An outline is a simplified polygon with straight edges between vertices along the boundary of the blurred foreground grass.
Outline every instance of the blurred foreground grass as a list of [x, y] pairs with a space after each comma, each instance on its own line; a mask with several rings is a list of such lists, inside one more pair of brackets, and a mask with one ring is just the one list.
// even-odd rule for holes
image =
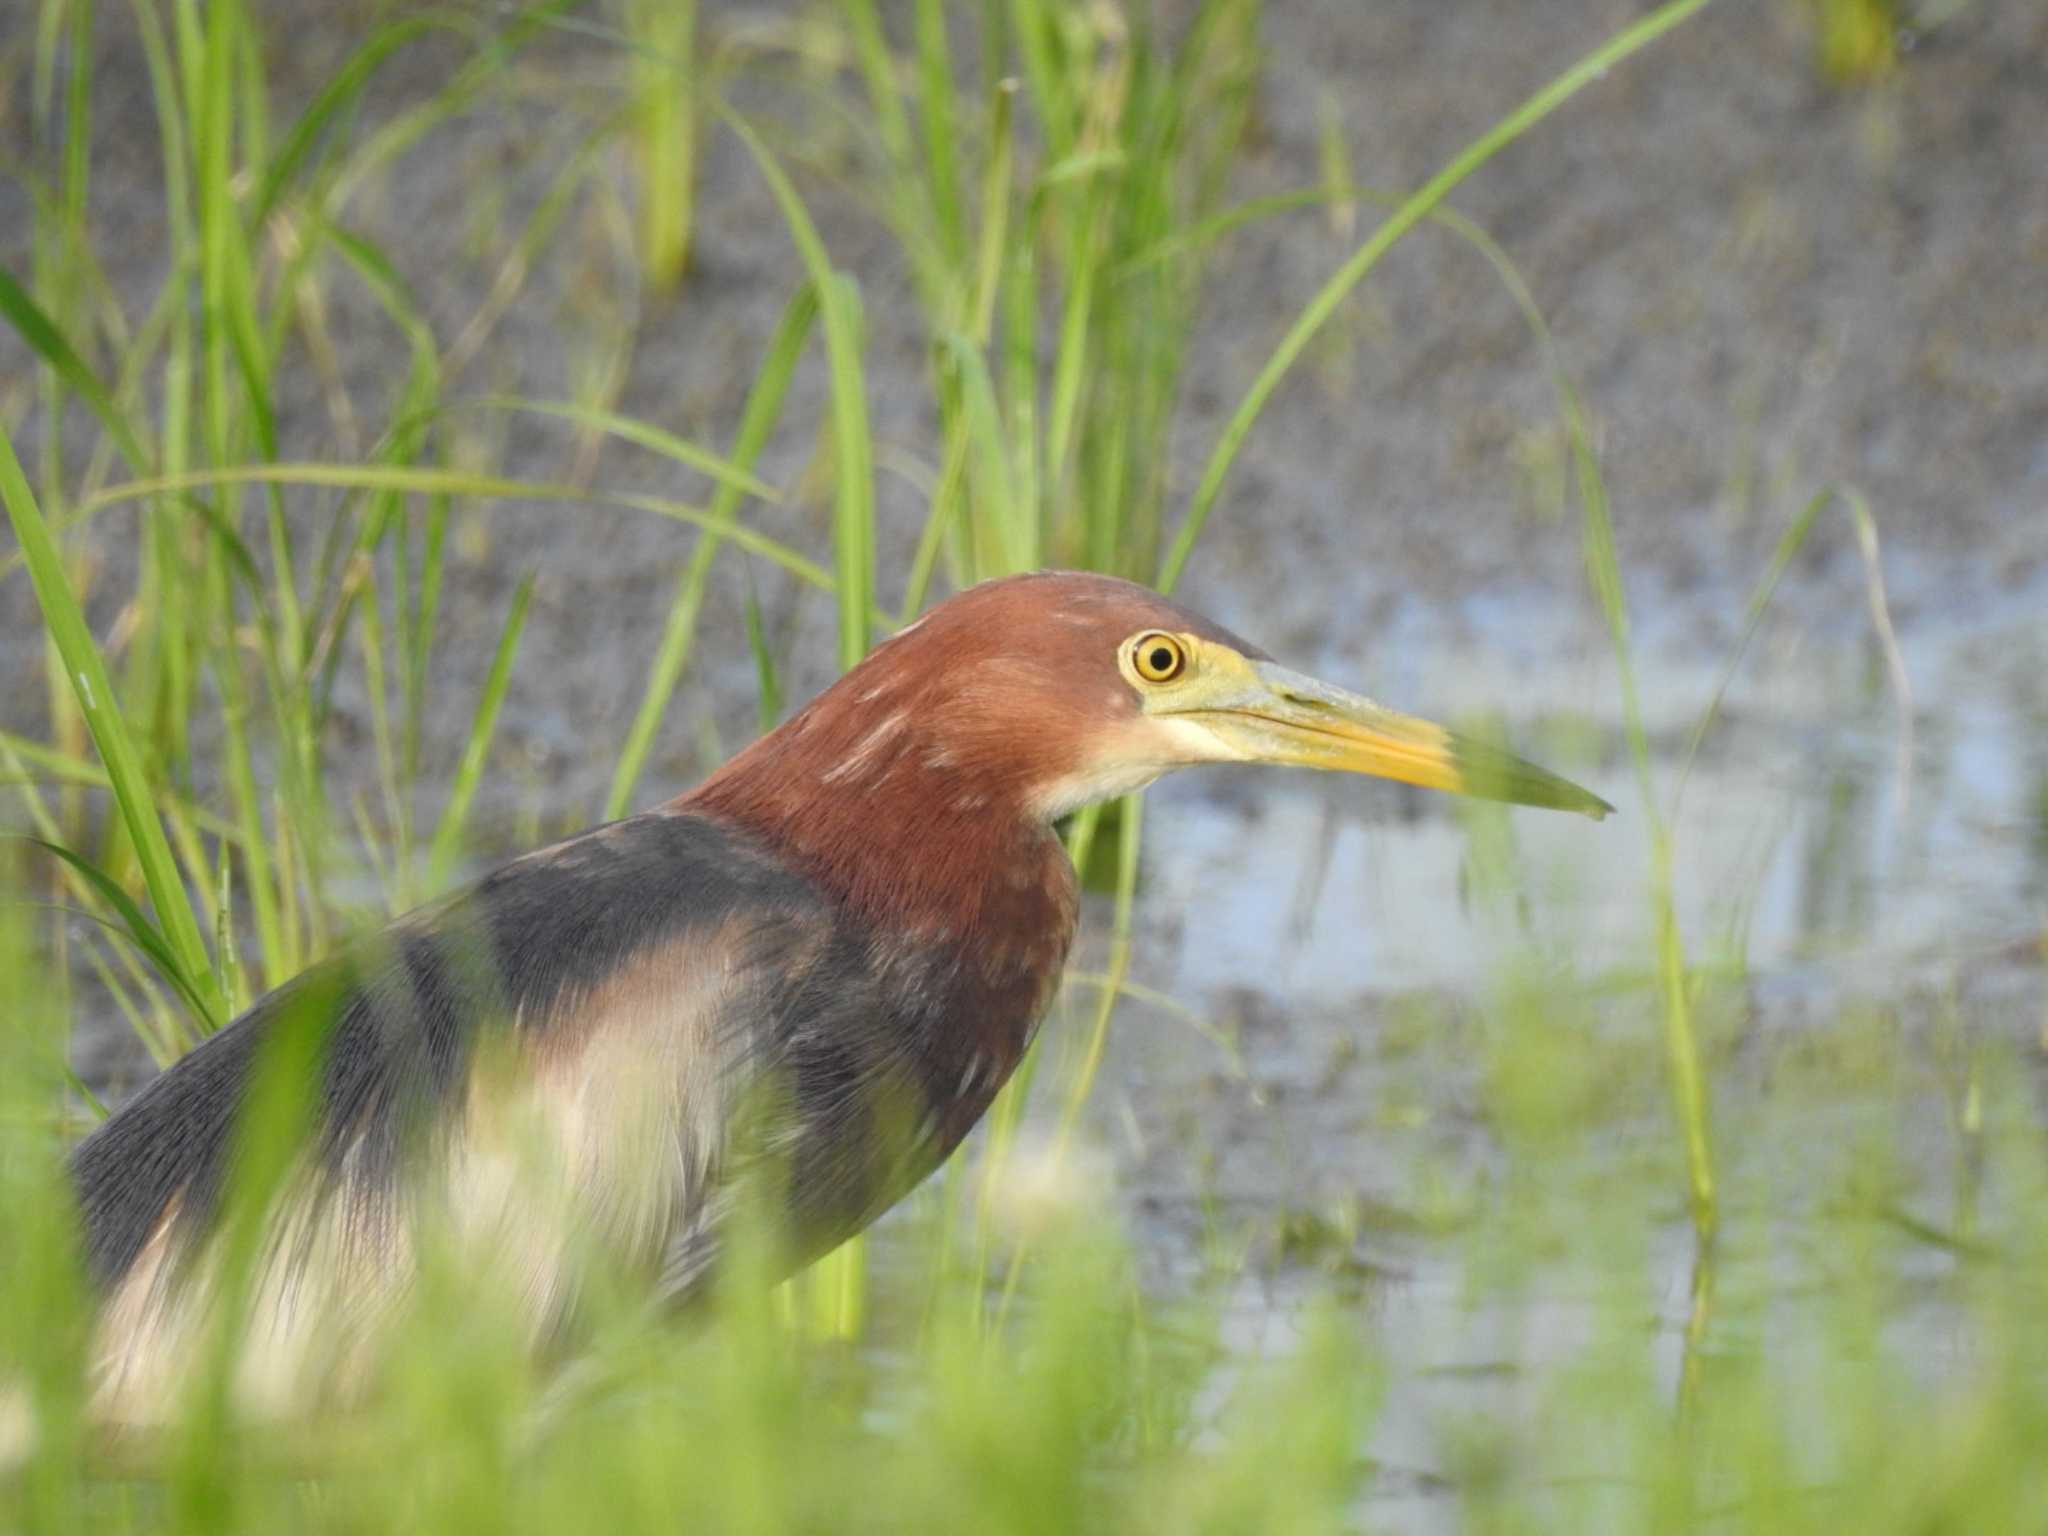
[[[1716, 1293], [1704, 1337], [1687, 1347], [1689, 1225], [1673, 1193], [1683, 1157], [1658, 1125], [1659, 1056], [1629, 1023], [1654, 1004], [1654, 986], [1574, 980], [1551, 956], [1500, 954], [1487, 992], [1461, 1017], [1430, 1019], [1404, 1050], [1415, 1082], [1453, 1084], [1500, 1148], [1499, 1162], [1416, 1162], [1393, 1212], [1293, 1214], [1284, 1269], [1223, 1239], [1195, 1273], [1151, 1282], [1119, 1229], [1115, 1201], [1076, 1169], [1020, 1152], [987, 1195], [993, 1254], [1031, 1258], [998, 1324], [987, 1275], [949, 1234], [946, 1192], [924, 1190], [872, 1246], [878, 1280], [859, 1344], [792, 1327], [789, 1305], [750, 1279], [744, 1252], [716, 1301], [687, 1318], [648, 1317], [623, 1296], [593, 1307], [567, 1361], [536, 1371], [474, 1277], [430, 1267], [383, 1389], [363, 1412], [307, 1425], [230, 1427], [196, 1418], [161, 1442], [107, 1446], [77, 1424], [84, 1292], [63, 1202], [53, 1199], [64, 1029], [9, 909], [0, 1092], [0, 1340], [10, 1372], [0, 1403], [0, 1519], [10, 1531], [755, 1530], [1229, 1531], [1338, 1529], [1888, 1531], [2036, 1529], [2048, 1511], [2035, 1467], [2048, 1416], [2048, 1346], [2037, 1323], [2048, 1300], [2048, 1173], [2024, 1067], [1990, 1044], [1964, 1066], [1978, 1101], [1929, 1152], [1907, 1140], [1943, 1067], [1885, 1014], [1853, 1016], [1768, 1049], [1768, 1090], [1723, 1100], [1725, 1224], [1706, 1276]], [[1713, 1060], [1730, 1068], [1735, 1016], [1723, 979], [1702, 997]], [[1454, 1331], [1447, 1359], [1415, 1349], [1418, 1324]], [[1417, 1309], [1409, 1292], [1448, 1285], [1454, 1294]]]
[[[384, 1394], [347, 1422], [263, 1429], [200, 1414], [161, 1446], [107, 1448], [77, 1421], [86, 1290], [73, 1252], [60, 1155], [99, 1105], [69, 1070], [71, 1023], [89, 998], [167, 1061], [347, 933], [436, 893], [458, 869], [527, 612], [521, 587], [477, 698], [440, 697], [433, 664], [451, 519], [460, 507], [526, 499], [674, 519], [694, 537], [608, 796], [613, 814], [632, 805], [712, 582], [741, 583], [740, 554], [830, 595], [842, 665], [948, 585], [1051, 561], [1173, 582], [1270, 394], [1394, 240], [1432, 220], [1491, 261], [1548, 355], [1548, 329], [1506, 252], [1442, 205], [1458, 181], [1700, 4], [1655, 9], [1505, 116], [1412, 195], [1354, 186], [1334, 128], [1320, 185], [1230, 204], [1258, 75], [1256, 0], [1207, 0], [1170, 29], [1141, 7], [845, 3], [727, 50], [708, 48], [689, 6], [411, 12], [380, 22], [288, 125], [274, 121], [262, 11], [228, 0], [130, 6], [155, 98], [168, 243], [160, 288], [138, 311], [104, 274], [109, 227], [92, 215], [96, 6], [39, 0], [30, 48], [32, 271], [0, 274], [0, 309], [36, 362], [0, 395], [0, 491], [20, 545], [0, 579], [34, 581], [47, 628], [47, 731], [0, 735], [21, 824], [64, 855], [8, 842], [0, 932], [0, 1525], [7, 1529], [710, 1529], [1295, 1530], [1432, 1517], [1481, 1529], [2024, 1530], [2048, 1515], [2031, 1468], [2048, 1413], [2037, 1320], [2048, 1204], [2025, 1068], [1972, 1036], [1933, 1063], [1898, 1047], [1895, 1021], [1857, 1017], [1770, 1065], [1786, 1088], [1709, 1107], [1709, 1081], [1731, 1068], [1741, 957], [1709, 969], [1688, 952], [1671, 901], [1675, 793], [1655, 779], [1634, 701], [1629, 632], [1597, 459], [1570, 380], [1556, 375], [1595, 591], [1612, 628], [1642, 813], [1653, 827], [1653, 954], [1626, 976], [1581, 976], [1573, 955], [1502, 947], [1468, 1028], [1424, 1032], [1417, 1072], [1476, 1083], [1474, 1112], [1503, 1149], [1500, 1178], [1416, 1179], [1414, 1210], [1452, 1209], [1427, 1262], [1498, 1351], [1469, 1364], [1500, 1386], [1419, 1415], [1402, 1339], [1375, 1323], [1402, 1281], [1288, 1312], [1285, 1348], [1245, 1350], [1234, 1297], [1255, 1264], [1221, 1237], [1197, 1274], [1160, 1284], [1058, 1152], [1088, 1099], [1126, 960], [1141, 826], [1135, 807], [1072, 836], [1108, 849], [1116, 899], [1107, 975], [1069, 993], [1080, 1066], [1026, 1071], [978, 1144], [890, 1225], [872, 1266], [858, 1251], [772, 1297], [738, 1268], [718, 1305], [683, 1323], [600, 1307], [566, 1370], [535, 1372], [461, 1275], [430, 1274]], [[554, 84], [519, 64], [569, 33], [615, 50], [617, 89], [563, 111], [558, 170], [502, 245], [489, 295], [456, 326], [429, 316], [351, 210], [426, 135]], [[773, 195], [805, 270], [719, 444], [617, 413], [639, 294], [686, 284], [698, 154], [710, 133], [736, 134]], [[805, 195], [817, 147], [789, 123], [739, 116], [725, 86], [768, 70], [850, 77], [855, 93], [813, 88], [864, 148], [850, 180], [896, 241], [927, 329], [933, 461], [911, 466], [929, 509], [904, 570], [879, 570], [862, 294], [821, 239]], [[1245, 223], [1313, 205], [1344, 229], [1362, 203], [1387, 211], [1253, 378], [1177, 523], [1162, 473], [1208, 248]], [[508, 399], [464, 385], [465, 370], [575, 223], [622, 272], [572, 399]], [[756, 474], [801, 370], [827, 378], [818, 465], [801, 486]], [[480, 468], [505, 417], [551, 420], [576, 440], [559, 480], [510, 479]], [[452, 41], [462, 60], [423, 98], [367, 118], [370, 85], [393, 59]], [[698, 498], [609, 491], [591, 478], [599, 439], [655, 454]], [[1478, 900], [1503, 902], [1526, 876], [1501, 816], [1466, 819]], [[338, 365], [334, 317], [365, 309], [392, 342], [376, 399]], [[369, 702], [371, 788], [337, 769], [336, 696], [345, 676]], [[1946, 1209], [1898, 1142], [1944, 1084]], [[797, 548], [748, 524], [750, 508], [808, 498], [823, 504], [824, 549]], [[1289, 1241], [1344, 1273], [1359, 1234], [1317, 1213]], [[1796, 516], [1751, 605], [1750, 631], [1831, 497]], [[457, 709], [473, 723], [458, 761], [423, 760], [428, 712]], [[781, 663], [749, 602], [763, 718], [775, 717]], [[284, 404], [294, 377], [319, 385], [312, 442]], [[1844, 496], [1873, 573], [1873, 519]], [[1906, 1326], [1931, 1287], [1939, 1325]]]

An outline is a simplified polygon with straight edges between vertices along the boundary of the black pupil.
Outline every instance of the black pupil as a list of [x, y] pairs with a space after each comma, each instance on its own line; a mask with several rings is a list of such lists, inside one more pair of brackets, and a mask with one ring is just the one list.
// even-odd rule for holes
[[1172, 667], [1174, 657], [1172, 651], [1163, 645], [1152, 650], [1148, 659], [1152, 670], [1157, 673], [1165, 673]]

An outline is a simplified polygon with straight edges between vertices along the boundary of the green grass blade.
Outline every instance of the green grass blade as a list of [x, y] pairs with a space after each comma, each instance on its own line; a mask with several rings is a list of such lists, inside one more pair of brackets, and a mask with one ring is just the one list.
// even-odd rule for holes
[[1337, 96], [1326, 88], [1318, 97], [1319, 162], [1328, 199], [1327, 212], [1332, 232], [1347, 241], [1354, 237], [1357, 214], [1356, 198], [1345, 191], [1353, 182], [1341, 108]]
[[252, 207], [251, 226], [263, 228], [316, 146], [351, 108], [379, 67], [395, 53], [434, 33], [449, 30], [471, 38], [477, 33], [474, 20], [455, 11], [433, 10], [401, 18], [375, 32], [357, 48], [315, 96], [289, 130], [270, 162]]
[[1053, 382], [1047, 413], [1045, 468], [1048, 483], [1057, 489], [1064, 481], [1091, 370], [1094, 295], [1103, 262], [1102, 224], [1107, 219], [1110, 200], [1107, 184], [1090, 183], [1083, 193], [1084, 208], [1077, 219], [1068, 258], [1068, 288], [1056, 347]]
[[950, 534], [963, 498], [960, 493], [971, 446], [971, 429], [963, 417], [949, 426], [940, 474], [930, 500], [930, 508], [911, 561], [903, 603], [896, 627], [907, 625], [921, 612], [941, 549]]
[[113, 785], [115, 799], [134, 848], [175, 965], [175, 977], [196, 1001], [199, 1013], [210, 1026], [220, 1022], [221, 1006], [201, 933], [161, 825], [141, 762], [129, 737], [110, 678], [65, 573], [61, 559], [6, 434], [0, 432], [0, 502], [4, 502], [23, 551], [50, 636], [58, 648], [81, 711]]
[[[364, 668], [364, 693], [368, 706], [377, 782], [383, 798], [386, 822], [392, 841], [388, 864], [399, 873], [400, 885], [393, 896], [400, 907], [409, 907], [418, 900], [408, 885], [414, 872], [412, 861], [412, 821], [408, 797], [400, 788], [398, 754], [391, 725], [388, 681], [385, 664], [385, 623], [373, 567], [367, 567], [362, 596], [356, 606], [364, 618], [356, 627]], [[402, 591], [395, 606], [404, 607]]]
[[[1015, 82], [1004, 80], [992, 91], [989, 113], [988, 156], [981, 186], [981, 222], [975, 262], [975, 277], [970, 309], [973, 338], [984, 346], [990, 339], [999, 289], [1010, 244], [1008, 234], [1013, 175]], [[1028, 273], [1030, 252], [1028, 241], [1018, 241], [1016, 255]]]
[[1007, 441], [988, 368], [979, 351], [964, 338], [956, 335], [943, 338], [944, 354], [958, 381], [971, 445], [970, 468], [976, 489], [978, 522], [992, 539], [994, 548], [978, 551], [976, 577], [1007, 574], [1036, 568], [1040, 562], [1036, 521], [1031, 508], [1018, 504]]
[[1074, 107], [1066, 72], [1061, 66], [1057, 37], [1058, 21], [1040, 0], [1009, 0], [1011, 29], [1050, 149], [1047, 159], [1056, 163], [1071, 155], [1079, 128], [1079, 113]]
[[435, 640], [445, 569], [446, 534], [449, 510], [448, 497], [431, 499], [422, 535], [422, 554], [414, 591], [413, 614], [406, 631], [411, 649], [406, 661], [407, 725], [404, 771], [409, 782], [418, 776], [420, 738], [423, 728], [428, 667]]
[[391, 119], [354, 152], [335, 178], [326, 198], [330, 209], [342, 209], [371, 177], [408, 151], [436, 127], [468, 109], [485, 88], [502, 75], [519, 52], [558, 23], [562, 13], [574, 8], [579, 0], [543, 0], [512, 13], [503, 28], [491, 35], [476, 57], [467, 61], [432, 99]]
[[570, 485], [519, 480], [442, 468], [381, 465], [340, 465], [289, 461], [191, 472], [110, 486], [83, 502], [77, 512], [81, 518], [113, 505], [163, 493], [237, 484], [306, 485], [348, 490], [408, 492], [418, 494], [587, 505], [609, 505], [656, 514], [699, 527], [716, 527], [735, 544], [773, 563], [805, 583], [829, 591], [836, 590], [833, 575], [780, 542], [740, 525], [722, 525], [707, 511], [671, 499], [641, 494], [590, 490]]
[[703, 473], [721, 485], [772, 503], [781, 501], [777, 490], [732, 461], [647, 422], [604, 409], [567, 402], [535, 401], [511, 397], [488, 396], [449, 402], [442, 410], [449, 411], [471, 408], [507, 410], [555, 417], [627, 441]]
[[[104, 767], [58, 749], [0, 729], [0, 755], [11, 754], [20, 761], [10, 763], [11, 770], [20, 770], [31, 764], [54, 781], [109, 789], [112, 782]], [[221, 817], [184, 799], [172, 790], [159, 790], [155, 801], [175, 823], [182, 816], [211, 836], [233, 840], [236, 834], [232, 826]], [[30, 781], [23, 772], [21, 782]]]
[[1287, 211], [1330, 204], [1334, 197], [1366, 201], [1397, 209], [1403, 200], [1399, 194], [1347, 182], [1341, 189], [1322, 185], [1260, 196], [1223, 210], [1142, 247], [1123, 258], [1113, 273], [1113, 281], [1121, 284], [1178, 257], [1200, 251], [1232, 231]]
[[208, 1020], [209, 1004], [194, 979], [182, 972], [180, 958], [162, 931], [110, 876], [86, 858], [61, 844], [37, 837], [23, 839], [68, 864], [117, 917], [111, 928], [123, 935], [145, 954], [200, 1021]]
[[534, 579], [530, 573], [521, 583], [514, 596], [452, 785], [447, 804], [435, 829], [429, 857], [429, 884], [434, 891], [444, 887], [460, 850], [468, 814], [487, 759], [497, 720], [509, 682], [530, 602]]
[[745, 606], [745, 626], [749, 648], [755, 664], [757, 689], [757, 716], [759, 729], [764, 734], [774, 728], [781, 716], [783, 701], [777, 666], [766, 639], [759, 601], [750, 581]]
[[1158, 586], [1170, 591], [1181, 574], [1246, 436], [1286, 374], [1329, 317], [1394, 244], [1441, 203], [1455, 187], [1593, 81], [1702, 9], [1711, 0], [1670, 0], [1597, 47], [1473, 141], [1388, 217], [1313, 297], [1267, 361], [1228, 424], [1206, 464], [1187, 513], [1160, 569]]
[[1118, 817], [1118, 867], [1111, 948], [1106, 981], [1100, 991], [1095, 1016], [1082, 1059], [1059, 1118], [1054, 1156], [1064, 1156], [1092, 1090], [1106, 1051], [1108, 1026], [1129, 968], [1140, 854], [1143, 796], [1131, 794], [1116, 806]]
[[878, 133], [893, 166], [902, 171], [912, 163], [913, 143], [910, 123], [895, 84], [895, 68], [874, 0], [846, 0], [842, 8], [852, 34], [855, 54], [864, 77]]
[[691, 249], [701, 88], [696, 0], [639, 0], [626, 8], [627, 25], [633, 34], [634, 98], [641, 176], [640, 252], [642, 269], [648, 286], [657, 293], [671, 291], [687, 270]]
[[83, 400], [104, 425], [120, 452], [137, 474], [148, 475], [154, 465], [128, 421], [96, 374], [87, 366], [61, 330], [6, 268], [0, 268], [0, 316], [4, 316], [26, 343], [55, 372], [69, 390]]
[[957, 107], [946, 28], [945, 0], [917, 0], [915, 15], [919, 90], [926, 160], [925, 173], [940, 238], [950, 267], [957, 272], [966, 258], [967, 240], [956, 152], [959, 135], [956, 113]]
[[[259, 770], [250, 730], [249, 687], [241, 645], [231, 629], [217, 640], [210, 660], [221, 702], [222, 756], [229, 793], [241, 837], [241, 851], [247, 870], [247, 885], [265, 972], [271, 986], [289, 979], [282, 968], [286, 953], [270, 853], [271, 844], [263, 816], [267, 778]], [[208, 579], [208, 605], [220, 613], [232, 610], [226, 581], [211, 573]]]
[[851, 667], [866, 651], [872, 622], [874, 493], [871, 440], [861, 362], [859, 307], [851, 280], [834, 271], [818, 233], [793, 185], [761, 138], [738, 116], [726, 113], [726, 120], [748, 147], [780, 207], [819, 301], [831, 380], [832, 416], [837, 458], [834, 528], [835, 573], [839, 616], [839, 658], [842, 668]]
[[235, 946], [233, 915], [232, 864], [227, 845], [223, 844], [218, 850], [215, 886], [215, 982], [231, 1012], [239, 1012], [245, 1004], [242, 987], [242, 974]]
[[[723, 541], [723, 530], [737, 514], [741, 494], [733, 481], [725, 481], [714, 495], [709, 512], [715, 523], [703, 533], [680, 580], [638, 710], [622, 746], [606, 802], [605, 817], [612, 820], [626, 813], [671, 697], [689, 657], [705, 587]], [[792, 296], [769, 343], [746, 400], [730, 459], [743, 472], [755, 461], [780, 418], [786, 394], [818, 313], [814, 288], [807, 282]]]
[[1675, 823], [1697, 756], [1720, 711], [1728, 691], [1790, 565], [1807, 542], [1822, 511], [1839, 501], [1849, 515], [1866, 568], [1871, 620], [1885, 654], [1888, 676], [1901, 717], [1901, 773], [1910, 769], [1913, 704], [1913, 692], [1891, 622], [1877, 550], [1876, 525], [1866, 498], [1855, 487], [1830, 485], [1813, 496], [1787, 526], [1746, 606], [1743, 624], [1681, 754], [1668, 819]]

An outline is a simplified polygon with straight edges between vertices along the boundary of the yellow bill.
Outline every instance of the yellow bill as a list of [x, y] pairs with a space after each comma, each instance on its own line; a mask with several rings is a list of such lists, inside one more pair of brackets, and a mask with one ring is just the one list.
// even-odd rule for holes
[[1218, 645], [1198, 642], [1203, 665], [1191, 668], [1184, 687], [1162, 691], [1147, 711], [1157, 716], [1201, 726], [1238, 760], [1360, 773], [1485, 799], [1572, 811], [1600, 820], [1614, 809], [1608, 802], [1566, 779], [1510, 753], [1269, 662], [1252, 660]]

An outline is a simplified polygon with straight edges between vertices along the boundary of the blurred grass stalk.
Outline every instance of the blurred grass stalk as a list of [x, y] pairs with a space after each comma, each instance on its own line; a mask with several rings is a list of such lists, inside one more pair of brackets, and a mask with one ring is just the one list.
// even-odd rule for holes
[[694, 217], [698, 135], [705, 99], [698, 75], [697, 0], [623, 0], [623, 26], [632, 48], [634, 127], [640, 172], [640, 261], [648, 289], [661, 295], [675, 290], [689, 268]]
[[1813, 26], [1816, 67], [1824, 78], [1834, 84], [1868, 83], [1891, 74], [1897, 65], [1898, 37], [1904, 24], [1898, 0], [1803, 0]]

